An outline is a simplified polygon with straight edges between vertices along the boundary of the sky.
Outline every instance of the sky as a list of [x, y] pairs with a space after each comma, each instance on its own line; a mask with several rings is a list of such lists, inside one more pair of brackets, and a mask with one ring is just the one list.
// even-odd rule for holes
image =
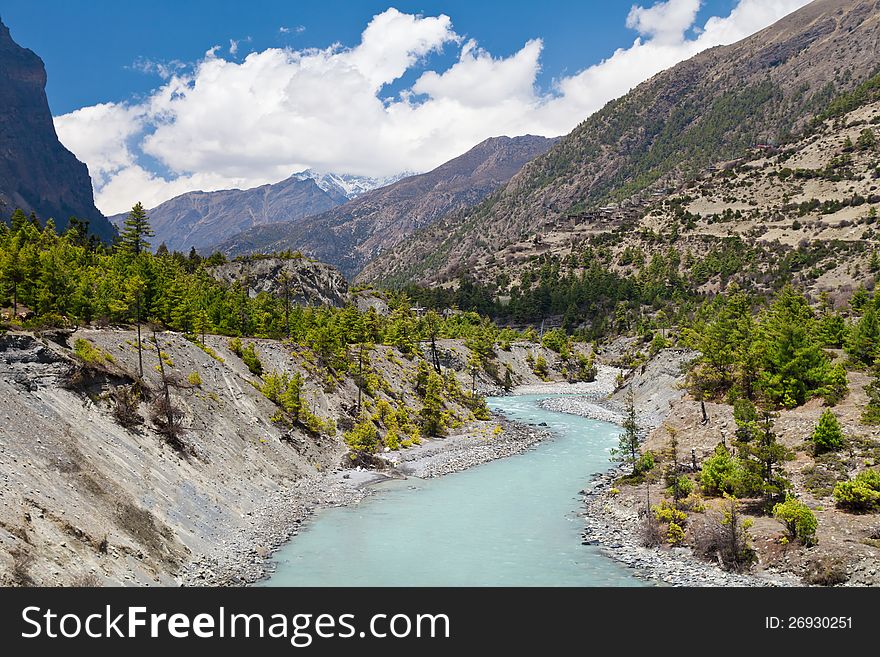
[[530, 134], [562, 136], [608, 102], [655, 74], [711, 46], [734, 43], [806, 4], [808, 0], [676, 0], [632, 2], [575, 0], [420, 0], [391, 3], [363, 0], [304, 2], [297, 0], [155, 0], [145, 3], [98, 0], [0, 0], [0, 15], [18, 43], [35, 51], [45, 62], [48, 75], [47, 93], [60, 140], [90, 167], [98, 207], [107, 215], [124, 211], [140, 200], [149, 208], [186, 191], [249, 187], [279, 181], [303, 169], [371, 176], [430, 170], [491, 136]]

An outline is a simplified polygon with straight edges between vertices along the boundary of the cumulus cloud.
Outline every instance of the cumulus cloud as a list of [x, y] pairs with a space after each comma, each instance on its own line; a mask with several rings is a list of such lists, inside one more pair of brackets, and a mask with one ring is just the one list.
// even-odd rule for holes
[[633, 6], [627, 18], [626, 26], [637, 31], [642, 35], [653, 38], [658, 44], [677, 43], [682, 40], [684, 32], [693, 25], [702, 0], [668, 0], [647, 8], [640, 6]]
[[[272, 48], [247, 54], [240, 62], [223, 58], [215, 46], [192, 69], [166, 68], [164, 83], [143, 101], [87, 107], [55, 119], [60, 139], [90, 167], [99, 208], [109, 214], [124, 211], [140, 199], [148, 208], [185, 191], [242, 188], [277, 181], [305, 168], [363, 175], [388, 175], [404, 170], [426, 171], [460, 154], [488, 136], [530, 134], [553, 136], [566, 133], [600, 107], [654, 74], [709, 47], [734, 42], [774, 22], [809, 0], [741, 0], [728, 16], [711, 18], [702, 26], [694, 24], [700, 0], [668, 0], [649, 7], [633, 6], [626, 23], [639, 34], [631, 44], [591, 67], [557, 81], [546, 91], [537, 86], [543, 40], [533, 38], [508, 57], [497, 57], [454, 31], [450, 17], [410, 15], [391, 9], [373, 17], [355, 47], [332, 46], [321, 49]], [[444, 70], [430, 70], [430, 54], [452, 47], [458, 50], [458, 59]], [[421, 71], [411, 85], [393, 95], [386, 88], [413, 70]], [[697, 36], [686, 36], [692, 27]]]

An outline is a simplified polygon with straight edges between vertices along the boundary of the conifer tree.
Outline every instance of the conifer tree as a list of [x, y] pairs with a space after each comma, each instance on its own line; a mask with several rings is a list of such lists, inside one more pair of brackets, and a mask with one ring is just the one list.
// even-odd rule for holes
[[828, 451], [832, 451], [840, 449], [843, 444], [843, 433], [839, 423], [835, 415], [830, 409], [826, 409], [821, 416], [819, 421], [811, 437], [815, 449], [817, 454]]
[[625, 398], [625, 405], [624, 418], [622, 425], [624, 432], [620, 435], [618, 448], [612, 450], [612, 455], [614, 459], [623, 463], [632, 465], [634, 475], [636, 470], [636, 465], [638, 461], [639, 431], [635, 406], [634, 394], [631, 387], [629, 387]]
[[136, 256], [150, 249], [150, 244], [146, 239], [155, 235], [142, 204], [138, 202], [133, 207], [124, 222], [124, 226], [120, 236], [120, 243], [123, 249]]

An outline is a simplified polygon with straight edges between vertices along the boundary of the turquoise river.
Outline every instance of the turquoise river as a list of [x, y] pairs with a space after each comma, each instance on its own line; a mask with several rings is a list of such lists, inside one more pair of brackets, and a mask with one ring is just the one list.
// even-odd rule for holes
[[534, 449], [439, 478], [392, 480], [376, 485], [376, 492], [357, 505], [320, 510], [302, 529], [299, 535], [275, 554], [275, 573], [260, 585], [279, 586], [645, 586], [631, 571], [605, 556], [595, 547], [581, 545], [580, 493], [592, 474], [608, 469], [610, 449], [617, 443], [618, 426], [542, 409], [537, 404], [548, 395], [525, 395], [489, 399], [489, 407], [514, 420], [535, 424], [545, 422], [556, 435]]

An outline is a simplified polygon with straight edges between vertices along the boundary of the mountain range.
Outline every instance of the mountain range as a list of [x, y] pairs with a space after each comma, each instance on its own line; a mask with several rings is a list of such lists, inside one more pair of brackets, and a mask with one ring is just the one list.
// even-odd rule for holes
[[561, 226], [595, 223], [596, 213], [615, 203], [639, 205], [696, 177], [704, 168], [745, 156], [754, 146], [788, 143], [838, 95], [856, 87], [880, 68], [880, 3], [875, 0], [817, 0], [762, 31], [735, 44], [710, 49], [651, 78], [584, 121], [546, 153], [526, 165], [501, 190], [473, 208], [448, 215], [376, 258], [361, 274], [362, 281], [400, 284], [412, 281], [443, 282], [474, 271], [483, 271], [487, 280], [498, 274], [500, 265], [488, 266], [504, 248], [543, 239], [552, 253], [562, 254], [573, 248], [570, 243], [552, 239]]
[[88, 168], [60, 143], [56, 134], [45, 90], [47, 77], [43, 61], [34, 53], [14, 42], [7, 26], [0, 22], [0, 217], [7, 219], [16, 208], [35, 213], [43, 223], [51, 217], [59, 231], [65, 229], [71, 216], [88, 221], [92, 232], [105, 241], [111, 240], [115, 233], [112, 226], [95, 206]]
[[[235, 234], [253, 227], [284, 221], [295, 221], [311, 215], [318, 214], [344, 203], [372, 189], [398, 180], [400, 176], [385, 178], [374, 178], [322, 173], [306, 170], [277, 183], [242, 190], [196, 191], [181, 194], [147, 211], [155, 235], [153, 246], [157, 247], [163, 243], [171, 250], [188, 251], [192, 248], [204, 250], [216, 243], [221, 236]], [[119, 228], [123, 223], [128, 213], [121, 213], [110, 217], [110, 221]]]
[[244, 255], [249, 253], [297, 250], [336, 266], [348, 277], [353, 277], [372, 259], [386, 252], [415, 231], [431, 224], [450, 213], [477, 204], [512, 177], [529, 161], [545, 152], [555, 143], [555, 139], [528, 135], [517, 137], [499, 137], [487, 139], [467, 152], [427, 173], [413, 176], [363, 194], [343, 205], [306, 219], [257, 226], [219, 243], [215, 248], [230, 255]]

